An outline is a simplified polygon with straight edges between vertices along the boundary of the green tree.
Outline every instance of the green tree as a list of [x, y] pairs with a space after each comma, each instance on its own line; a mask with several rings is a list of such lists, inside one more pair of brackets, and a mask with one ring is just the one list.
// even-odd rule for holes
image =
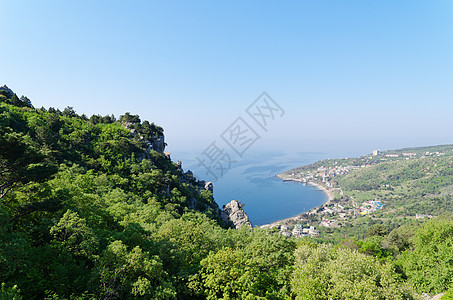
[[54, 237], [58, 241], [70, 252], [75, 255], [90, 258], [94, 258], [99, 244], [98, 240], [90, 228], [87, 227], [85, 220], [79, 217], [77, 213], [70, 210], [67, 211], [59, 221], [59, 222], [50, 229], [50, 232]]
[[[290, 293], [289, 281], [292, 270], [294, 243], [280, 235], [267, 235], [265, 231], [256, 229], [250, 234], [246, 228], [238, 231], [232, 230], [227, 232], [231, 234], [233, 248], [225, 247], [216, 252], [211, 252], [201, 263], [202, 268], [199, 273], [199, 281], [201, 281], [201, 288], [209, 299], [283, 299], [289, 297]], [[228, 240], [222, 244], [229, 244]]]
[[388, 228], [385, 226], [381, 224], [378, 224], [374, 225], [369, 228], [368, 229], [366, 235], [367, 237], [378, 236], [382, 236], [380, 237], [386, 236], [389, 232]]
[[245, 261], [243, 254], [241, 250], [235, 250], [228, 248], [224, 248], [210, 255], [200, 263], [204, 270], [201, 274], [201, 279], [203, 283], [204, 292], [208, 299], [244, 299], [251, 294], [247, 289], [247, 284], [251, 281], [250, 274], [251, 270], [244, 265]]
[[3, 283], [1, 284], [0, 295], [0, 300], [22, 300], [22, 296], [20, 295], [20, 291], [16, 285], [15, 285], [11, 287], [7, 287], [5, 283]]
[[132, 115], [128, 112], [124, 113], [126, 114], [120, 116], [119, 120], [121, 123], [125, 123], [140, 124], [141, 121], [138, 115]]
[[69, 117], [76, 117], [77, 115], [73, 107], [67, 106], [63, 111], [63, 115]]
[[28, 137], [16, 132], [11, 132], [4, 128], [0, 128], [0, 164], [1, 168], [0, 175], [0, 199], [4, 197], [9, 191], [15, 187], [28, 183], [32, 181], [39, 182], [46, 180], [57, 170], [42, 153], [34, 146], [33, 146]]
[[149, 299], [168, 299], [175, 298], [176, 294], [172, 285], [167, 279], [167, 275], [163, 268], [162, 263], [158, 256], [151, 256], [146, 252], [137, 246], [129, 251], [125, 245], [120, 241], [113, 241], [107, 248], [97, 263], [94, 276], [97, 280], [98, 284], [97, 288], [101, 298], [105, 299], [124, 298], [128, 298], [132, 296], [136, 298]]
[[22, 107], [23, 106], [23, 102], [18, 98], [16, 94], [15, 94], [11, 97], [11, 101], [12, 105], [19, 107]]
[[398, 260], [406, 274], [409, 282], [413, 284], [419, 292], [438, 293], [453, 288], [453, 220], [449, 217], [440, 217], [426, 223], [417, 230], [412, 238], [413, 248], [405, 251]]
[[300, 246], [295, 253], [296, 258], [295, 267], [291, 282], [296, 299], [401, 299], [413, 299], [414, 295], [412, 291], [402, 283], [402, 280], [392, 264], [388, 262], [382, 263], [375, 258], [358, 252], [358, 251], [342, 248], [337, 249], [329, 245], [320, 245], [316, 246], [309, 244]]
[[21, 96], [20, 98], [20, 102], [21, 101], [23, 106], [31, 108], [33, 108], [31, 101], [28, 97], [24, 96]]

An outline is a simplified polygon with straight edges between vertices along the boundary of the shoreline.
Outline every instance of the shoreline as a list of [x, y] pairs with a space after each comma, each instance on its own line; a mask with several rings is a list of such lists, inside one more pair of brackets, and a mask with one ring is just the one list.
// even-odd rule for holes
[[270, 228], [277, 225], [280, 225], [289, 221], [296, 221], [300, 220], [300, 215], [304, 213], [309, 213], [316, 210], [321, 207], [325, 205], [330, 203], [334, 198], [333, 192], [322, 185], [322, 184], [315, 182], [307, 181], [309, 182], [304, 182], [300, 179], [287, 178], [280, 175], [275, 176], [283, 181], [292, 181], [301, 183], [305, 183], [312, 186], [317, 188], [318, 190], [323, 192], [326, 196], [327, 197], [327, 201], [320, 205], [315, 207], [310, 210], [309, 211], [300, 213], [295, 216], [279, 220], [276, 221], [268, 224], [265, 224], [258, 227], [260, 228]]

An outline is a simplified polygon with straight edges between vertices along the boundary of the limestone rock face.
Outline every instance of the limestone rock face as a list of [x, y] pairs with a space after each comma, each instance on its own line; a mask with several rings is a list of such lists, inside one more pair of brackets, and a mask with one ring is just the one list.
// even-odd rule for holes
[[211, 182], [206, 182], [204, 188], [204, 189], [213, 193], [213, 183]]
[[164, 155], [165, 145], [164, 136], [162, 135], [150, 140], [152, 141], [146, 140], [144, 141], [147, 146], [147, 150], [148, 152], [152, 150], [153, 150], [163, 155]]
[[232, 200], [231, 202], [226, 205], [224, 209], [221, 213], [221, 218], [226, 222], [231, 221], [233, 224], [233, 228], [238, 229], [243, 226], [248, 226], [246, 227], [252, 228], [252, 225], [249, 219], [249, 218], [243, 209], [243, 204], [236, 200]]
[[138, 132], [137, 131], [137, 130], [133, 128], [133, 124], [130, 122], [122, 122], [122, 126], [129, 130], [131, 137], [136, 138], [143, 140], [146, 145], [146, 151], [149, 152], [153, 150], [165, 156], [165, 152], [164, 154], [166, 144], [165, 143], [165, 137], [163, 134], [156, 136], [152, 137], [148, 140], [147, 138], [145, 141], [145, 137]]
[[152, 149], [157, 152], [161, 154], [163, 154], [164, 153], [165, 147], [164, 135], [161, 135], [153, 139], [152, 144]]

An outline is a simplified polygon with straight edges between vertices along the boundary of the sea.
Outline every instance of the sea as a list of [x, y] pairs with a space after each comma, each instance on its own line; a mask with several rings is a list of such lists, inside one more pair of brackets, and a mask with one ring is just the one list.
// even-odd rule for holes
[[327, 198], [324, 193], [315, 187], [301, 183], [289, 181], [283, 181], [275, 176], [287, 170], [312, 163], [328, 157], [326, 153], [316, 152], [301, 152], [295, 153], [273, 152], [249, 152], [241, 158], [237, 159], [217, 180], [207, 172], [206, 168], [201, 165], [196, 158], [200, 156], [201, 151], [184, 152], [172, 152], [171, 157], [173, 161], [181, 160], [184, 171], [191, 170], [198, 180], [213, 181], [215, 201], [222, 207], [232, 200], [237, 200], [244, 204], [244, 209], [254, 226], [259, 226], [298, 215], [326, 202]]
[[301, 214], [327, 202], [327, 196], [317, 188], [312, 186], [290, 181], [285, 182], [274, 176], [288, 170], [313, 163], [322, 159], [346, 157], [357, 157], [367, 153], [371, 153], [371, 149], [397, 149], [412, 146], [422, 145], [447, 144], [448, 141], [401, 139], [396, 140], [392, 139], [374, 140], [361, 139], [346, 142], [330, 141], [326, 144], [322, 143], [327, 140], [316, 141], [311, 145], [312, 149], [322, 149], [329, 152], [285, 152], [278, 150], [264, 150], [251, 147], [240, 157], [236, 156], [230, 168], [216, 180], [206, 170], [197, 160], [206, 149], [188, 151], [185, 147], [183, 151], [170, 148], [172, 161], [182, 160], [183, 171], [191, 170], [199, 180], [212, 181], [214, 186], [214, 199], [221, 207], [233, 200], [237, 200], [244, 204], [244, 209], [254, 226], [260, 226]]

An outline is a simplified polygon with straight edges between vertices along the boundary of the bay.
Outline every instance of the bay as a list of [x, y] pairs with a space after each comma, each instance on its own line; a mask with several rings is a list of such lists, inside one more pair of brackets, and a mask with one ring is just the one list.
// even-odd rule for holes
[[[221, 207], [233, 200], [237, 200], [245, 204], [244, 209], [255, 227], [300, 214], [326, 202], [327, 198], [323, 192], [314, 187], [295, 182], [284, 182], [274, 176], [289, 169], [308, 164], [324, 158], [327, 154], [314, 152], [285, 153], [281, 152], [253, 152], [246, 155], [232, 164], [230, 169], [220, 178], [214, 182], [214, 199]], [[212, 181], [214, 180], [198, 162], [195, 158], [202, 152], [172, 152], [172, 160], [182, 160], [184, 171], [190, 169], [199, 180]]]

